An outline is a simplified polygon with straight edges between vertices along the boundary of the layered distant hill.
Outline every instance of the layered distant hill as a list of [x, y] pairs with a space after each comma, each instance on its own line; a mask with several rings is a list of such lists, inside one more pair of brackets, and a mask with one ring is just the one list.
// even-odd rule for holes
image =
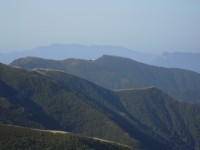
[[[182, 101], [194, 102], [200, 104], [200, 74], [191, 71], [179, 69], [166, 68], [153, 66], [137, 62], [131, 59], [120, 57], [114, 56], [104, 55], [96, 60], [70, 59], [66, 59], [61, 61], [42, 59], [41, 58], [29, 57], [18, 59], [14, 61], [9, 65], [13, 66], [17, 66], [28, 69], [39, 68], [44, 68], [64, 71], [86, 79], [91, 81], [106, 88], [111, 89], [116, 89], [139, 88], [151, 86], [154, 86], [165, 91], [175, 98]], [[190, 97], [186, 97], [183, 95], [188, 95], [190, 93]], [[197, 94], [191, 94], [195, 92]]]
[[101, 46], [95, 45], [91, 46], [87, 46], [76, 44], [71, 44], [67, 45], [63, 44], [53, 44], [49, 46], [40, 46], [31, 50], [27, 51], [19, 52], [14, 52], [0, 55], [0, 62], [7, 64], [11, 63], [13, 60], [24, 57], [29, 56], [39, 57], [49, 59], [62, 60], [68, 58], [75, 58], [92, 59], [96, 59], [104, 54], [114, 55], [119, 56], [130, 58], [131, 58], [140, 62], [149, 63], [154, 60], [158, 56], [154, 54], [142, 53], [119, 46]]
[[180, 68], [194, 71], [200, 73], [200, 53], [191, 53], [187, 52], [187, 53], [176, 52], [174, 53], [164, 53], [153, 61], [150, 64], [158, 66], [166, 67], [171, 68]]
[[102, 56], [103, 55], [112, 55], [130, 58], [136, 61], [152, 65], [171, 68], [178, 68], [185, 69], [193, 71], [200, 73], [200, 53], [189, 53], [191, 52], [184, 53], [180, 52], [168, 53], [166, 52], [161, 55], [148, 53], [143, 53], [129, 49], [119, 46], [102, 46], [96, 45], [90, 46], [86, 46], [78, 44], [67, 44], [69, 45], [61, 44], [53, 44], [49, 46], [40, 46], [35, 48], [31, 50], [19, 52], [13, 52], [4, 54], [0, 53], [0, 62], [7, 64], [11, 63], [13, 60], [24, 57], [30, 56], [34, 57], [38, 57], [48, 59], [61, 60], [69, 58], [73, 58], [92, 59], [96, 59]]
[[198, 150], [200, 147], [200, 107], [194, 104], [176, 101], [160, 90], [154, 87], [135, 89], [113, 91], [106, 89], [86, 80], [64, 72], [46, 69], [41, 69], [27, 70], [19, 68], [14, 68], [0, 63], [0, 123], [24, 126], [25, 127], [56, 130], [61, 130], [80, 134], [85, 136], [96, 137], [103, 139], [112, 141], [130, 146], [139, 149], [145, 149], [149, 150], [160, 149], [168, 150], [172, 149], [193, 150]]

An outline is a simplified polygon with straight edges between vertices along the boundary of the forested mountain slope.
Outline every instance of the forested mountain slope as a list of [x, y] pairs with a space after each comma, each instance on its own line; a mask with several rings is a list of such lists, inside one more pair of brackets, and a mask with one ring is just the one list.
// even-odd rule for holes
[[0, 63], [0, 84], [1, 88], [0, 99], [0, 105], [1, 123], [19, 125], [27, 127], [62, 130], [77, 133], [88, 136], [98, 137], [104, 139], [126, 144], [132, 146], [138, 146], [139, 142], [133, 138], [121, 128], [116, 124], [118, 123], [112, 121], [111, 118], [115, 118], [119, 116], [114, 116], [114, 112], [113, 112], [104, 106], [99, 105], [99, 102], [89, 98], [81, 93], [61, 84], [59, 84], [55, 81], [51, 80], [36, 72], [27, 70], [9, 67]]
[[31, 70], [26, 70], [18, 68], [13, 68], [0, 63], [0, 90], [0, 122], [8, 124], [19, 125], [26, 127], [60, 130], [73, 132], [88, 136], [100, 138], [128, 145], [140, 149], [167, 149], [181, 149], [186, 150], [199, 149], [200, 131], [200, 109], [197, 105], [182, 102], [178, 102], [174, 100], [166, 94], [154, 87], [143, 89], [139, 89], [115, 91], [108, 90], [88, 81], [67, 73], [59, 71], [39, 69]]
[[[159, 139], [167, 139], [167, 144], [177, 149], [193, 149], [192, 147], [200, 148], [200, 135], [198, 134], [200, 131], [200, 109], [197, 105], [190, 103], [179, 102], [175, 101], [165, 93], [159, 90], [154, 87], [149, 88], [128, 90], [116, 91], [119, 95], [122, 103], [126, 110], [139, 121], [144, 126], [139, 128], [147, 134], [158, 138]], [[190, 145], [193, 145], [191, 148]], [[182, 144], [187, 143], [189, 144]]]
[[[192, 137], [194, 132], [198, 133], [200, 131], [198, 128], [192, 127], [189, 132], [183, 134], [187, 134], [182, 136], [182, 132], [178, 129], [186, 130], [184, 129], [188, 128], [187, 123], [189, 123], [191, 118], [197, 117], [200, 112], [198, 106], [194, 105], [185, 105], [188, 103], [178, 103], [166, 94], [159, 90], [154, 87], [141, 89], [137, 90], [138, 89], [130, 90], [121, 90], [116, 92], [118, 93], [113, 93], [110, 91], [105, 92], [102, 88], [91, 83], [89, 85], [87, 81], [80, 78], [75, 80], [77, 82], [73, 82], [73, 74], [67, 77], [66, 73], [53, 70], [43, 69], [35, 69], [35, 71], [39, 72], [68, 86], [78, 91], [81, 91], [92, 99], [99, 99], [99, 102], [104, 102], [103, 105], [109, 106], [113, 111], [118, 109], [120, 114], [132, 114], [132, 116], [128, 115], [130, 120], [138, 130], [142, 130], [146, 135], [154, 136], [150, 134], [158, 134], [158, 139], [167, 138], [170, 142], [167, 144], [173, 143], [173, 140], [183, 136], [180, 141], [175, 141], [178, 143], [184, 143], [185, 136], [189, 136]], [[185, 111], [184, 113], [189, 115], [186, 117], [180, 111], [173, 112], [174, 110], [178, 110], [181, 109]], [[176, 122], [178, 120], [184, 120], [184, 122], [188, 122], [185, 124], [181, 123], [177, 125]], [[198, 141], [193, 141], [193, 144], [198, 142], [199, 137], [196, 135], [198, 137], [194, 138]], [[194, 124], [198, 124], [200, 121], [194, 119]], [[144, 128], [141, 127], [141, 124], [136, 123], [138, 118], [138, 122], [142, 123]], [[197, 110], [197, 112], [190, 112], [190, 109]], [[106, 97], [110, 97], [106, 101], [102, 101], [102, 99], [108, 98]], [[136, 110], [137, 115], [131, 113]], [[136, 120], [133, 121], [131, 117], [133, 117], [133, 115]], [[175, 145], [183, 150], [183, 147], [179, 147], [180, 145]], [[157, 111], [157, 114], [154, 114], [153, 110]], [[151, 129], [153, 124], [153, 131], [148, 130]], [[159, 123], [159, 120], [164, 121], [161, 123]], [[144, 116], [140, 116], [140, 114], [144, 114]], [[146, 120], [146, 124], [142, 121]], [[114, 94], [116, 96], [111, 97]], [[176, 118], [174, 119], [168, 119], [170, 118]], [[153, 106], [155, 108], [150, 108]], [[162, 113], [164, 109], [164, 114]], [[167, 114], [170, 116], [165, 116]], [[170, 124], [170, 127], [167, 125]], [[115, 101], [111, 100], [115, 99]], [[173, 106], [173, 108], [170, 107]]]
[[[94, 60], [72, 59], [68, 59], [61, 61], [41, 59], [41, 58], [30, 57], [22, 58], [14, 61], [9, 65], [13, 66], [17, 66], [28, 69], [39, 68], [45, 68], [58, 70], [62, 70], [64, 71], [86, 79], [104, 87], [110, 89], [115, 89], [140, 88], [144, 87], [153, 86], [163, 90], [175, 98], [175, 99], [182, 100], [189, 102], [194, 102], [199, 103], [200, 99], [198, 94], [195, 94], [194, 97], [183, 97], [183, 95], [187, 95], [188, 91], [193, 92], [200, 93], [200, 74], [191, 71], [179, 69], [172, 69], [152, 66], [137, 62], [131, 59], [120, 57], [104, 55], [98, 59]], [[173, 94], [175, 92], [181, 94]]]

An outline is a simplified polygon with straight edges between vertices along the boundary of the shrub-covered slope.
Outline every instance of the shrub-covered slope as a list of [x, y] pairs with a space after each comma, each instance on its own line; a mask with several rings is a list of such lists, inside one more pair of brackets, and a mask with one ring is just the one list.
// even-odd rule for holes
[[57, 131], [51, 130], [38, 130], [21, 127], [4, 125], [0, 124], [0, 149], [3, 150], [14, 150], [18, 149], [23, 150], [40, 150], [44, 149], [65, 150], [81, 150], [85, 149], [98, 150], [134, 150], [134, 149], [128, 146], [100, 139], [91, 138], [82, 136], [79, 135], [66, 132]]

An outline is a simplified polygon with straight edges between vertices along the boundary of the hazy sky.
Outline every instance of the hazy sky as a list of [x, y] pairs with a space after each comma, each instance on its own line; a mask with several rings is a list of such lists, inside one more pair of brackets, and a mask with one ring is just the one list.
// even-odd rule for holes
[[47, 46], [54, 43], [70, 44], [75, 43], [86, 45], [114, 45], [123, 46], [140, 52], [161, 53], [165, 51], [172, 52], [176, 51], [189, 52], [200, 52], [200, 0], [117, 0], [37, 0], [0, 0], [0, 52], [6, 52], [28, 50], [32, 49], [38, 46]]

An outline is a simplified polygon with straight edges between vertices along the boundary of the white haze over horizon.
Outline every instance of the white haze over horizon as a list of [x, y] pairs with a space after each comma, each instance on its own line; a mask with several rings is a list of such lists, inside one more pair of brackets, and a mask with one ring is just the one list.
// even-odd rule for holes
[[76, 43], [88, 46], [93, 45], [112, 45], [121, 46], [140, 52], [150, 53], [175, 52], [200, 52], [200, 0], [175, 0], [162, 1], [154, 0], [150, 1], [144, 0], [107, 0], [83, 0], [85, 1], [77, 0], [61, 0], [57, 1], [49, 0], [34, 0], [30, 1], [14, 0], [0, 0], [0, 52], [5, 53], [15, 51], [19, 51], [30, 50], [38, 46], [47, 46], [55, 43], [68, 44]]

